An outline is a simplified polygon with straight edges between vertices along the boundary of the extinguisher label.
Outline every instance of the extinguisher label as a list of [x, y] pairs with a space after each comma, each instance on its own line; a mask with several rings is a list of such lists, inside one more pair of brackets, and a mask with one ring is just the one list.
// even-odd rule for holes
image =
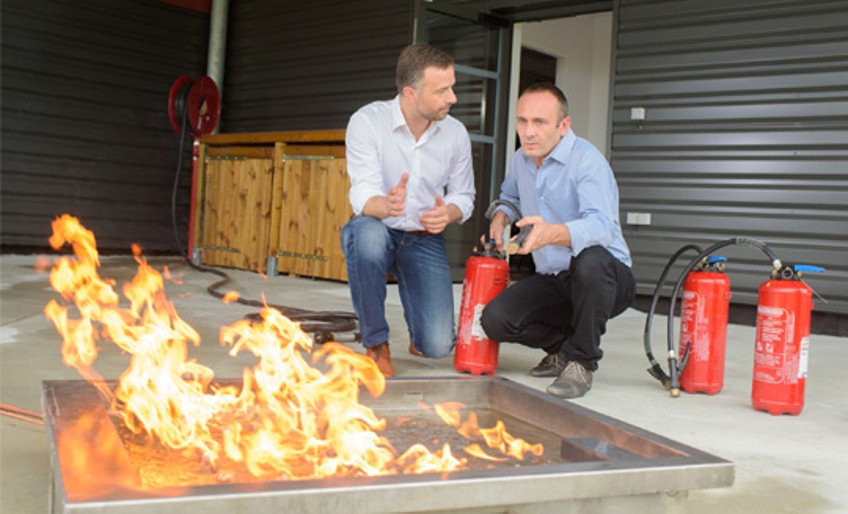
[[807, 375], [808, 360], [809, 346], [809, 337], [805, 337], [801, 339], [800, 352], [800, 357], [798, 371], [798, 379], [806, 379]]
[[487, 339], [488, 337], [484, 331], [481, 324], [481, 318], [483, 310], [485, 306], [484, 304], [477, 304], [474, 308], [474, 314], [472, 326], [472, 337], [478, 339]]
[[[758, 306], [758, 313], [756, 343], [754, 359], [755, 369], [755, 380], [766, 383], [777, 384], [785, 383], [790, 384], [796, 383], [802, 374], [806, 375], [806, 362], [801, 370], [797, 348], [797, 342], [793, 341], [794, 329], [794, 315], [785, 309], [776, 307]], [[806, 352], [802, 358], [806, 361]]]
[[689, 359], [696, 361], [708, 361], [710, 357], [710, 323], [704, 312], [705, 302], [701, 295], [694, 292], [684, 290], [681, 314], [681, 357], [689, 344]]

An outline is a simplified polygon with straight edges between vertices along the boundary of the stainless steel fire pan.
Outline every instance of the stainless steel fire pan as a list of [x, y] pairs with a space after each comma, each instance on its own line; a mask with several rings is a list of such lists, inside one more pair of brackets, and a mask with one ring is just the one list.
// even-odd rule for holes
[[57, 448], [62, 434], [85, 412], [97, 407], [108, 417], [95, 390], [84, 381], [55, 381], [43, 383], [43, 398], [52, 450], [51, 513], [137, 514], [199, 513], [204, 514], [443, 512], [448, 513], [546, 513], [555, 512], [590, 513], [683, 511], [688, 491], [730, 486], [734, 479], [733, 463], [566, 401], [562, 401], [506, 379], [462, 376], [443, 378], [398, 378], [388, 380], [385, 394], [376, 400], [364, 401], [383, 417], [399, 416], [420, 410], [419, 403], [462, 402], [471, 410], [487, 412], [506, 421], [508, 431], [531, 442], [544, 441], [547, 456], [555, 455], [544, 464], [491, 469], [473, 469], [444, 475], [432, 474], [196, 486], [136, 490], [117, 485], [108, 473], [87, 478], [98, 485], [95, 492], [76, 490], [65, 475], [79, 471], [73, 462], [61, 462]]

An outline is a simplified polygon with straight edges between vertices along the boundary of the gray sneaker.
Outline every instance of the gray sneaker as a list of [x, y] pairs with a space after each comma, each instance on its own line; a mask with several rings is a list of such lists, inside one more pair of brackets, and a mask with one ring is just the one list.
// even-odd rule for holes
[[566, 364], [566, 361], [564, 355], [560, 353], [554, 353], [552, 354], [547, 354], [538, 365], [529, 371], [529, 375], [536, 377], [558, 377], [564, 369]]
[[569, 361], [562, 372], [554, 382], [547, 388], [547, 392], [554, 396], [565, 399], [572, 399], [581, 397], [591, 389], [593, 373], [582, 365], [575, 361]]

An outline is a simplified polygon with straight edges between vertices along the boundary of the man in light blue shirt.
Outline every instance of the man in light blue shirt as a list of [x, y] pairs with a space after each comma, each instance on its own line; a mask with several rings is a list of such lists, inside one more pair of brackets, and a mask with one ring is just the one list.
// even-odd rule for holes
[[399, 56], [396, 73], [398, 95], [392, 100], [374, 102], [363, 107], [350, 118], [346, 134], [347, 170], [351, 180], [350, 199], [355, 216], [342, 229], [341, 241], [346, 260], [350, 290], [366, 352], [386, 377], [394, 374], [389, 348], [389, 327], [385, 317], [386, 277], [389, 272], [396, 277], [409, 333], [409, 352], [415, 355], [436, 358], [448, 355], [455, 343], [452, 283], [443, 233], [448, 224], [465, 222], [472, 214], [475, 193], [470, 140], [465, 126], [447, 113], [456, 100], [453, 89], [455, 77], [452, 57], [433, 46], [416, 44], [405, 48]]
[[631, 303], [635, 294], [635, 280], [630, 269], [631, 258], [620, 228], [618, 213], [618, 189], [610, 166], [598, 149], [571, 131], [565, 95], [553, 84], [534, 84], [523, 91], [517, 105], [517, 131], [522, 145], [511, 160], [500, 198], [520, 207], [523, 219], [510, 219], [511, 210], [501, 207], [493, 217], [488, 235], [502, 249], [504, 228], [513, 221], [518, 227], [533, 226], [517, 253], [532, 254], [537, 273], [512, 285], [487, 305], [481, 317], [482, 327], [490, 338], [503, 342], [513, 342], [544, 350], [547, 355], [530, 375], [558, 377], [546, 391], [561, 398], [578, 398], [591, 388], [593, 374], [602, 356], [600, 341], [608, 320], [623, 312]]

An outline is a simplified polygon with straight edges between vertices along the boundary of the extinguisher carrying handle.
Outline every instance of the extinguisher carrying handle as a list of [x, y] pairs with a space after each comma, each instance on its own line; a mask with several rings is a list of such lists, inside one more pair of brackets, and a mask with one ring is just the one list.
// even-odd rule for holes
[[792, 264], [792, 270], [796, 277], [800, 277], [802, 273], [823, 273], [827, 270], [823, 267], [813, 265], [803, 264]]
[[492, 219], [499, 207], [503, 206], [504, 207], [511, 211], [514, 217], [514, 221], [517, 221], [523, 217], [521, 210], [513, 203], [507, 200], [499, 199], [494, 200], [485, 213], [485, 217], [488, 219]]

